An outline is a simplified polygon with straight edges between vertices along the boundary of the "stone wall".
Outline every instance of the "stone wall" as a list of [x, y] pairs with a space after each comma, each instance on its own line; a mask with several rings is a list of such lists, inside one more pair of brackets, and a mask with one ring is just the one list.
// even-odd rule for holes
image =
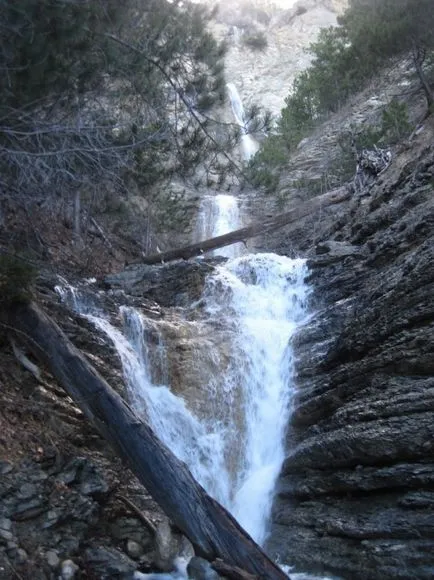
[[347, 579], [433, 578], [434, 563], [434, 306], [433, 301], [434, 259], [434, 121], [430, 118], [420, 134], [397, 151], [393, 163], [371, 188], [354, 197], [338, 216], [324, 216], [315, 250], [309, 262], [313, 289], [312, 308], [316, 313], [296, 338], [298, 357], [297, 393], [287, 441], [288, 454], [279, 483], [269, 549], [283, 560], [305, 571], [336, 574]]

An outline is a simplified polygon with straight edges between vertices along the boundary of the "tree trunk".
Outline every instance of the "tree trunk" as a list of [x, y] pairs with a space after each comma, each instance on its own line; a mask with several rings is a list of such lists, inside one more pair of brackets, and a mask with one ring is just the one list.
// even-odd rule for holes
[[427, 116], [434, 111], [434, 95], [433, 90], [430, 85], [423, 69], [423, 63], [425, 59], [425, 51], [416, 43], [414, 43], [413, 48], [413, 60], [416, 70], [418, 76], [422, 86], [425, 96], [427, 103]]
[[77, 189], [74, 195], [74, 236], [77, 240], [81, 240], [81, 194], [79, 189]]
[[17, 304], [9, 310], [7, 322], [19, 339], [26, 342], [28, 347], [48, 368], [89, 419], [129, 465], [131, 469], [164, 511], [191, 541], [197, 553], [210, 561], [220, 558], [230, 566], [239, 567], [251, 574], [272, 580], [282, 580], [288, 577], [266, 555], [262, 550], [223, 507], [209, 496], [193, 477], [185, 464], [176, 458], [168, 448], [157, 438], [152, 429], [137, 416], [126, 403], [108, 384], [72, 344], [57, 325], [34, 304]]
[[343, 187], [316, 197], [298, 206], [285, 213], [273, 218], [259, 222], [235, 231], [181, 248], [144, 257], [140, 262], [149, 265], [168, 262], [180, 259], [188, 259], [212, 250], [234, 244], [265, 233], [273, 231], [310, 214], [315, 211], [333, 204], [339, 203], [347, 199], [349, 195], [345, 187]]

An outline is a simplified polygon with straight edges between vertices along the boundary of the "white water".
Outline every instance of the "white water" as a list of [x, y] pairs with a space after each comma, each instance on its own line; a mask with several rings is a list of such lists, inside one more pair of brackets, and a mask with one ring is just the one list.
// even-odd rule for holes
[[[156, 322], [142, 317], [139, 311], [128, 307], [120, 307], [121, 329], [116, 328], [79, 292], [72, 288], [58, 289], [63, 298], [68, 300], [73, 308], [85, 316], [111, 339], [121, 358], [128, 397], [137, 412], [149, 421], [158, 436], [179, 458], [187, 463], [196, 478], [210, 494], [227, 507], [258, 543], [263, 543], [266, 539], [275, 483], [284, 458], [284, 436], [290, 413], [293, 390], [293, 357], [290, 339], [306, 317], [306, 300], [309, 288], [305, 285], [306, 267], [304, 261], [271, 254], [255, 254], [235, 257], [219, 267], [207, 280], [200, 311], [210, 333], [223, 328], [231, 358], [225, 372], [204, 381], [201, 390], [207, 392], [207, 417], [197, 418], [182, 398], [171, 392], [169, 384], [155, 384], [152, 380], [152, 366], [157, 365], [165, 382], [171, 382], [165, 371], [165, 346]], [[216, 196], [220, 209], [211, 213], [209, 227], [213, 236], [239, 227], [236, 199], [231, 196]], [[197, 305], [191, 308], [197, 318]], [[159, 338], [155, 347], [155, 335]]]
[[[241, 221], [237, 198], [231, 195], [223, 194], [219, 194], [214, 196], [207, 196], [203, 198], [201, 203], [196, 230], [196, 237], [197, 241], [205, 240], [228, 233], [241, 227]], [[238, 243], [210, 252], [213, 255], [217, 255], [232, 258], [239, 256], [243, 253], [243, 243]]]
[[245, 117], [245, 113], [241, 99], [236, 86], [232, 83], [228, 83], [227, 86], [233, 114], [237, 123], [241, 129], [241, 146], [244, 158], [247, 162], [255, 155], [259, 148], [259, 145], [255, 139], [250, 135], [247, 132]]
[[[270, 254], [256, 254], [233, 259], [218, 268], [215, 274], [208, 279], [203, 301], [205, 315], [211, 333], [215, 325], [227, 327], [231, 345], [232, 359], [224, 376], [214, 377], [211, 384], [203, 384], [209, 395], [209, 416], [201, 420], [189, 410], [184, 400], [172, 393], [168, 385], [152, 384], [148, 334], [158, 332], [154, 322], [144, 318], [133, 308], [121, 307], [122, 331], [114, 327], [106, 318], [87, 307], [75, 290], [71, 296], [74, 306], [113, 341], [122, 361], [128, 396], [136, 411], [148, 420], [161, 440], [181, 459], [187, 463], [195, 477], [209, 492], [232, 512], [244, 528], [261, 544], [266, 538], [274, 485], [284, 458], [284, 435], [289, 416], [292, 393], [293, 360], [290, 339], [306, 315], [305, 307], [307, 292], [304, 280], [306, 274], [304, 261]], [[164, 353], [157, 363], [164, 368]], [[161, 357], [162, 345], [160, 341], [159, 352]]]
[[284, 458], [284, 434], [289, 417], [292, 392], [293, 360], [289, 342], [299, 324], [306, 316], [305, 310], [307, 291], [304, 280], [306, 274], [304, 261], [291, 259], [273, 254], [257, 254], [238, 258], [219, 268], [218, 272], [208, 280], [206, 295], [206, 309], [211, 319], [219, 323], [226, 322], [232, 325], [236, 332], [236, 346], [233, 350], [234, 358], [229, 370], [223, 378], [221, 392], [216, 395], [220, 398], [222, 392], [233, 401], [238, 401], [239, 408], [234, 404], [229, 421], [240, 428], [237, 437], [238, 445], [235, 477], [229, 507], [242, 526], [261, 544], [265, 540], [275, 482]]

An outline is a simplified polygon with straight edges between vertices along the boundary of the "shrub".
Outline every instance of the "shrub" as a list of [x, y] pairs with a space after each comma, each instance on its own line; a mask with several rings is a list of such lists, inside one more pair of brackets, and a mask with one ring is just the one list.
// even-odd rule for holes
[[265, 34], [260, 31], [256, 32], [250, 33], [245, 33], [242, 38], [243, 44], [247, 46], [253, 50], [260, 51], [264, 51], [268, 45], [268, 41]]
[[32, 295], [32, 290], [37, 274], [36, 268], [23, 258], [9, 254], [0, 254], [0, 306], [4, 308], [13, 303], [22, 302], [26, 302], [30, 300]]
[[411, 127], [409, 119], [408, 108], [406, 102], [400, 102], [394, 98], [384, 110], [382, 116], [382, 134], [390, 144], [394, 144], [409, 135], [411, 131]]

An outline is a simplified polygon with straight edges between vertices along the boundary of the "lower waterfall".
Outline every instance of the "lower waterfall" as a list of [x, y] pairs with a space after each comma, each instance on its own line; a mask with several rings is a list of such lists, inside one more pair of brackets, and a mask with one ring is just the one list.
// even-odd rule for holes
[[[86, 317], [112, 341], [121, 359], [128, 400], [137, 413], [149, 422], [159, 438], [182, 460], [188, 465], [194, 476], [212, 496], [229, 509], [246, 531], [261, 545], [266, 541], [275, 484], [285, 456], [284, 440], [291, 409], [294, 366], [291, 338], [307, 317], [306, 303], [309, 290], [304, 281], [307, 273], [305, 261], [268, 253], [240, 255], [238, 249], [230, 247], [217, 253], [230, 258], [208, 275], [201, 299], [176, 315], [176, 325], [188, 327], [187, 336], [194, 337], [199, 327], [211, 336], [218, 336], [220, 342], [208, 341], [194, 352], [194, 359], [187, 363], [197, 367], [196, 394], [202, 403], [199, 409], [190, 398], [176, 392], [169, 373], [170, 341], [166, 343], [164, 330], [170, 322], [147, 318], [136, 308], [121, 306], [119, 312], [120, 325], [113, 325], [101, 309], [92, 305], [80, 291], [71, 287], [58, 287], [59, 294], [79, 313]], [[240, 227], [237, 200], [227, 195], [212, 196], [202, 207], [202, 238], [220, 234]]]
[[[87, 306], [78, 291], [68, 292], [73, 307], [110, 338], [121, 358], [128, 397], [135, 410], [149, 422], [161, 440], [181, 459], [186, 462], [195, 477], [211, 495], [227, 507], [256, 541], [261, 544], [266, 540], [274, 486], [284, 458], [284, 437], [291, 407], [293, 367], [293, 358], [290, 340], [299, 324], [305, 320], [308, 289], [305, 283], [306, 269], [304, 260], [269, 254], [252, 254], [229, 260], [208, 277], [202, 299], [185, 312], [186, 320], [197, 312], [212, 333], [215, 327], [224, 328], [229, 342], [229, 359], [224, 373], [207, 379], [202, 386], [206, 399], [206, 413], [197, 416], [182, 397], [173, 393], [169, 384], [156, 384], [151, 380], [153, 363], [164, 369], [166, 356], [164, 338], [151, 348], [148, 338], [156, 329], [156, 321], [145, 318], [137, 309], [121, 306], [122, 329], [117, 328], [100, 312]], [[202, 353], [198, 352], [197, 363], [200, 367]]]

